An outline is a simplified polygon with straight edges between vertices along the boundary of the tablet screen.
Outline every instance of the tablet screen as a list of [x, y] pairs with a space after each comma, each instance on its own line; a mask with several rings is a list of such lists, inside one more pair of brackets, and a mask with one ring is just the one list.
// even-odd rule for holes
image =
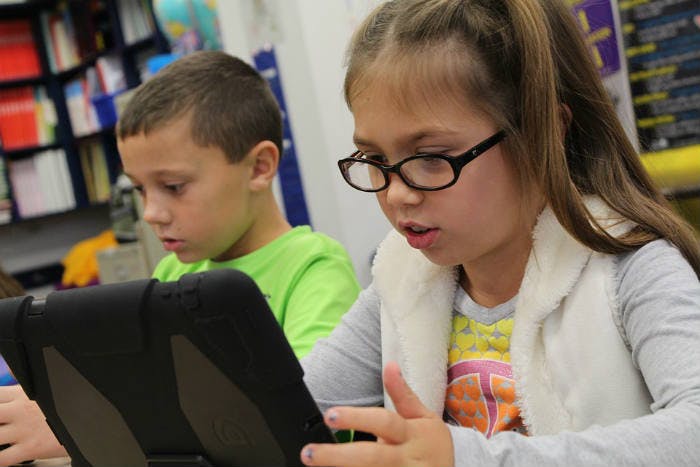
[[17, 382], [13, 376], [9, 367], [4, 359], [0, 356], [0, 386], [5, 386], [10, 385], [17, 384]]

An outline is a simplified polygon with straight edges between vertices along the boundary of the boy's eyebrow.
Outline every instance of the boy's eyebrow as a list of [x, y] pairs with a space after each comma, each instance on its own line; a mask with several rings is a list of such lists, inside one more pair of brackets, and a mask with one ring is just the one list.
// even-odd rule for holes
[[174, 176], [172, 175], [179, 176], [183, 175], [187, 172], [185, 170], [169, 169], [161, 169], [156, 171], [152, 172], [156, 176]]
[[[150, 176], [160, 177], [165, 176], [182, 176], [186, 174], [185, 170], [164, 169], [160, 169], [153, 172], [149, 173]], [[127, 172], [123, 172], [126, 176], [132, 179], [135, 177]]]

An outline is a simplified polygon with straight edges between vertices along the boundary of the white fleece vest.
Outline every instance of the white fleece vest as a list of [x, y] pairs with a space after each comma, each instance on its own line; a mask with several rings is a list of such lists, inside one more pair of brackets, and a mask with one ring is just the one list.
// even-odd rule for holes
[[[513, 375], [522, 418], [531, 435], [553, 434], [565, 430], [579, 431], [593, 425], [604, 425], [650, 413], [651, 398], [640, 373], [633, 365], [631, 357], [619, 331], [614, 262], [613, 256], [595, 253], [579, 243], [564, 230], [550, 209], [546, 208], [540, 216], [533, 234], [534, 241], [517, 301], [510, 350]], [[438, 266], [430, 262], [418, 251], [410, 247], [401, 235], [393, 230], [379, 247], [373, 267], [374, 283], [381, 299], [382, 361], [398, 361], [409, 385], [429, 409], [442, 415], [447, 381], [447, 357], [457, 276], [456, 268]], [[586, 205], [612, 234], [619, 234], [626, 225], [613, 222], [608, 210], [598, 200], [589, 200]], [[391, 401], [385, 395], [385, 406], [393, 408]]]

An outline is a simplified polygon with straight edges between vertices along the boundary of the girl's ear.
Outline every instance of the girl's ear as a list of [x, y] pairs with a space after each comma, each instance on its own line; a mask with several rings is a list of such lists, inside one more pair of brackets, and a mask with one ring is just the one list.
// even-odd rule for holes
[[280, 154], [276, 145], [272, 141], [264, 140], [255, 145], [249, 152], [246, 158], [250, 160], [252, 167], [251, 177], [249, 183], [251, 191], [261, 191], [270, 187], [275, 176], [276, 176], [279, 164]]

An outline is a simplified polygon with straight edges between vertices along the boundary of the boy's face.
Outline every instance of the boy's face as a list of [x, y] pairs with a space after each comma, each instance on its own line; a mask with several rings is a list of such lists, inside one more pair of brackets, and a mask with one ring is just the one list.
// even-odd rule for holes
[[142, 133], [119, 141], [118, 146], [125, 173], [129, 176], [142, 197], [144, 206], [144, 219], [153, 229], [167, 251], [174, 252], [180, 261], [187, 263], [210, 258], [219, 261], [231, 259], [252, 252], [250, 233], [254, 220], [249, 183], [252, 172], [252, 165], [246, 158], [236, 163], [230, 163], [221, 148], [199, 146], [191, 139], [189, 120], [186, 116], [153, 131], [146, 135]]

